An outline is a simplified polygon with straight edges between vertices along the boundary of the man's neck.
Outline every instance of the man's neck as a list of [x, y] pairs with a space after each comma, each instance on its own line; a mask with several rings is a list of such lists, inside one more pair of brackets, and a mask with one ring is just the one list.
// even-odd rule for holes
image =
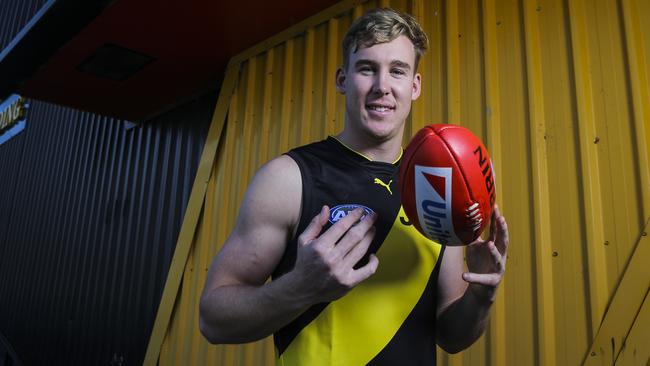
[[400, 156], [402, 152], [401, 140], [401, 136], [396, 136], [385, 141], [375, 141], [368, 138], [358, 138], [345, 130], [335, 136], [335, 137], [348, 147], [368, 158], [373, 161], [377, 161], [389, 163], [394, 163]]

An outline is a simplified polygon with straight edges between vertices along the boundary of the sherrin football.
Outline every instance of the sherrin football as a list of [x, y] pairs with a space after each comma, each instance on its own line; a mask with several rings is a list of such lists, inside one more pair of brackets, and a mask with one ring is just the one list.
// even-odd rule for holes
[[422, 128], [412, 139], [404, 152], [400, 169], [399, 187], [401, 194], [402, 205], [409, 220], [425, 236], [444, 245], [455, 246], [467, 245], [477, 239], [490, 221], [496, 192], [493, 166], [487, 150], [481, 141], [467, 129], [458, 125], [434, 124]]

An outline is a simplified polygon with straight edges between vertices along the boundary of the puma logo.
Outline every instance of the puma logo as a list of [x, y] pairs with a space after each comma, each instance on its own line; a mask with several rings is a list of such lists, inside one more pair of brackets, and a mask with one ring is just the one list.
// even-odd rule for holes
[[391, 185], [392, 181], [391, 179], [387, 184], [382, 181], [382, 180], [378, 178], [374, 178], [374, 183], [377, 184], [378, 184], [386, 188], [390, 194], [391, 196], [392, 194], [392, 192], [390, 188], [390, 183]]

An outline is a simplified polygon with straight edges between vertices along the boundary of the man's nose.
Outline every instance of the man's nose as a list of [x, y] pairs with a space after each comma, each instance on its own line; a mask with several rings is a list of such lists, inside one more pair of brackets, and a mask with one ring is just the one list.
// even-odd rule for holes
[[383, 73], [377, 73], [376, 76], [374, 86], [374, 92], [379, 95], [385, 95], [389, 94], [390, 90], [390, 87], [387, 79], [387, 75]]

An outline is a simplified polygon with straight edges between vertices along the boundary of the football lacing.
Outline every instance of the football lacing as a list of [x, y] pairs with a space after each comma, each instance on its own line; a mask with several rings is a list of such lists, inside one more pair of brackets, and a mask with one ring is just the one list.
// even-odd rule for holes
[[480, 229], [482, 221], [483, 221], [478, 202], [473, 204], [471, 205], [466, 209], [466, 217], [470, 223], [472, 227], [472, 231], [476, 231]]

